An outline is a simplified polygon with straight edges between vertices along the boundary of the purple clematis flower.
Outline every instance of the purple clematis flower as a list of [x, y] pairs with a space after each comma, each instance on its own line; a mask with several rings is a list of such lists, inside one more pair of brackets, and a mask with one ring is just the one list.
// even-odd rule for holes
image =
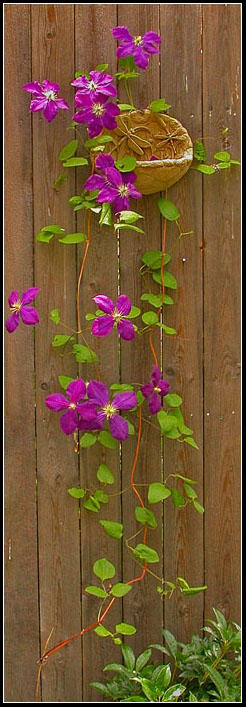
[[66, 435], [72, 434], [79, 425], [79, 417], [86, 422], [90, 422], [96, 419], [97, 410], [96, 405], [88, 401], [83, 402], [86, 392], [86, 384], [81, 378], [70, 382], [66, 389], [67, 399], [63, 394], [55, 393], [48, 396], [45, 400], [46, 406], [56, 412], [66, 410], [60, 419], [60, 424], [61, 428]]
[[97, 201], [101, 203], [112, 203], [114, 210], [116, 214], [123, 210], [128, 210], [130, 207], [130, 197], [137, 199], [142, 197], [142, 194], [138, 191], [134, 185], [136, 178], [135, 172], [119, 172], [114, 166], [114, 160], [109, 154], [103, 154], [98, 156], [95, 162], [95, 166], [103, 172], [104, 176], [97, 175], [93, 175], [88, 178], [84, 186], [89, 191], [98, 189]]
[[77, 88], [79, 94], [84, 95], [86, 94], [93, 97], [93, 100], [100, 98], [101, 95], [115, 97], [117, 96], [117, 92], [116, 87], [112, 85], [113, 80], [114, 80], [113, 76], [102, 71], [95, 71], [90, 72], [89, 79], [87, 76], [83, 75], [75, 79], [71, 84]]
[[6, 320], [5, 325], [9, 333], [11, 333], [18, 327], [19, 323], [19, 315], [21, 315], [22, 320], [24, 324], [30, 325], [34, 325], [39, 323], [39, 317], [38, 313], [35, 308], [26, 306], [31, 303], [38, 293], [40, 288], [30, 288], [21, 295], [21, 298], [19, 298], [19, 291], [12, 291], [8, 299], [9, 306], [12, 313], [10, 317]]
[[146, 33], [142, 36], [138, 35], [134, 36], [131, 35], [126, 26], [118, 26], [112, 29], [113, 36], [123, 44], [117, 48], [117, 56], [120, 58], [129, 56], [133, 56], [136, 65], [143, 69], [147, 68], [149, 60], [149, 55], [159, 53], [159, 46], [161, 43], [161, 37], [156, 33], [151, 31]]
[[92, 333], [94, 336], [103, 337], [108, 335], [112, 330], [115, 323], [117, 324], [118, 333], [122, 339], [127, 340], [133, 339], [135, 335], [135, 331], [132, 323], [126, 318], [131, 309], [131, 303], [129, 299], [126, 295], [121, 295], [119, 296], [115, 305], [111, 299], [104, 295], [98, 295], [93, 298], [99, 309], [106, 313], [106, 316], [100, 316], [93, 321], [92, 328]]
[[30, 106], [30, 112], [35, 112], [43, 110], [44, 116], [47, 121], [50, 122], [55, 118], [58, 112], [58, 109], [70, 109], [65, 100], [57, 97], [57, 93], [61, 90], [59, 84], [49, 81], [45, 79], [42, 84], [36, 81], [24, 85], [23, 89], [33, 94]]
[[117, 123], [114, 117], [119, 114], [120, 110], [116, 104], [112, 102], [107, 102], [107, 96], [99, 93], [96, 98], [92, 94], [82, 93], [78, 91], [75, 97], [75, 107], [82, 108], [73, 116], [73, 120], [78, 123], [88, 123], [89, 138], [97, 137], [104, 127], [110, 130], [117, 128]]
[[127, 421], [118, 414], [122, 410], [129, 410], [135, 407], [138, 401], [135, 393], [131, 391], [123, 393], [116, 394], [111, 403], [109, 399], [109, 392], [104, 384], [95, 380], [91, 380], [87, 388], [88, 398], [99, 406], [97, 418], [102, 428], [105, 419], [109, 421], [109, 426], [112, 436], [121, 441], [123, 441], [127, 439], [129, 433]]
[[153, 366], [153, 372], [151, 376], [152, 382], [148, 382], [143, 386], [140, 389], [145, 398], [149, 399], [149, 409], [152, 414], [156, 414], [161, 409], [162, 401], [162, 397], [168, 394], [169, 390], [169, 382], [165, 380], [161, 379], [161, 372], [157, 366]]

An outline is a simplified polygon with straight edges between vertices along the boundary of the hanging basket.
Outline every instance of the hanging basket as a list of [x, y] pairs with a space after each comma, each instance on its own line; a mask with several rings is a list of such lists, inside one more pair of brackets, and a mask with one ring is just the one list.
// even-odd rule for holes
[[148, 109], [121, 113], [117, 118], [117, 128], [112, 131], [105, 131], [105, 134], [109, 134], [113, 141], [107, 145], [107, 153], [111, 154], [116, 162], [126, 155], [134, 156], [137, 160], [137, 164], [134, 170], [137, 176], [136, 186], [142, 194], [151, 194], [167, 189], [180, 179], [188, 171], [193, 159], [193, 146], [190, 136], [180, 122], [167, 114], [155, 113]]

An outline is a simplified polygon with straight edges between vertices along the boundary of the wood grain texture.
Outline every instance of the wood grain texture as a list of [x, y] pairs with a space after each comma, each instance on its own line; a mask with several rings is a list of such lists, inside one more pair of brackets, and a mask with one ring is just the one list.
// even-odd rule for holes
[[[42, 648], [53, 626], [52, 645], [80, 630], [81, 618], [79, 522], [77, 504], [68, 494], [68, 488], [78, 484], [78, 461], [73, 449], [73, 439], [64, 435], [60, 429], [58, 416], [46, 407], [45, 398], [48, 393], [61, 391], [57, 375], [64, 374], [76, 378], [77, 368], [71, 356], [61, 356], [61, 349], [55, 349], [50, 345], [55, 334], [64, 332], [62, 326], [55, 327], [48, 316], [52, 308], [58, 307], [62, 319], [72, 331], [75, 327], [76, 255], [74, 246], [64, 246], [55, 239], [49, 245], [35, 242], [35, 278], [41, 292], [40, 303], [40, 326], [37, 332], [36, 345], [37, 427], [39, 558], [41, 630]], [[74, 174], [69, 174], [68, 181], [57, 194], [51, 186], [62, 169], [58, 159], [59, 150], [71, 139], [71, 132], [66, 132], [72, 118], [67, 111], [61, 111], [55, 120], [48, 125], [41, 112], [33, 117], [33, 171], [34, 207], [34, 234], [49, 223], [58, 224], [70, 232], [75, 232], [73, 211], [67, 206], [67, 200], [74, 192]], [[72, 105], [73, 89], [69, 85], [74, 72], [74, 7], [66, 5], [34, 5], [32, 9], [32, 80], [48, 78], [59, 83], [61, 87], [60, 95]], [[48, 661], [42, 674], [42, 701], [81, 701], [81, 659], [80, 642], [76, 641]]]
[[[5, 351], [5, 543], [5, 701], [33, 701], [36, 674], [36, 661], [39, 656], [39, 631], [37, 553], [35, 424], [34, 355], [34, 337], [32, 327], [25, 327], [21, 322], [18, 329], [10, 335], [6, 334]], [[33, 285], [32, 199], [32, 156], [31, 121], [26, 108], [26, 97], [21, 86], [30, 80], [30, 5], [14, 6], [8, 5], [5, 9], [5, 108], [7, 119], [5, 123], [5, 270], [6, 302], [11, 291], [17, 289], [21, 293]], [[11, 314], [6, 306], [6, 318]], [[22, 31], [19, 37], [20, 18]]]
[[[120, 239], [120, 281], [121, 291], [129, 296], [133, 304], [139, 306], [144, 311], [152, 308], [140, 301], [141, 293], [151, 291], [158, 291], [158, 286], [153, 286], [153, 282], [140, 276], [140, 268], [142, 264], [141, 257], [146, 250], [159, 250], [161, 241], [159, 211], [157, 205], [157, 194], [130, 203], [132, 208], [145, 217], [140, 223], [145, 232], [140, 234], [129, 231], [121, 232]], [[140, 583], [136, 584], [123, 601], [124, 620], [134, 625], [138, 631], [129, 641], [137, 654], [151, 642], [161, 641], [162, 615], [163, 607], [159, 596], [156, 591], [156, 580], [147, 575]], [[153, 422], [146, 402], [143, 408], [143, 428], [139, 457], [135, 474], [136, 484], [147, 484], [153, 481], [161, 480], [161, 457], [160, 436], [158, 430], [149, 424]], [[142, 384], [150, 380], [154, 362], [148, 339], [148, 333], [142, 336], [136, 336], [133, 342], [121, 342], [121, 377], [123, 382]], [[128, 6], [119, 5], [118, 25], [126, 25], [134, 36], [138, 32], [141, 36], [147, 31], [159, 31], [159, 7], [152, 5], [137, 4]], [[132, 81], [134, 101], [137, 108], [145, 108], [153, 100], [159, 97], [159, 55], [151, 56], [147, 72], [140, 71], [140, 76]], [[136, 522], [134, 510], [139, 503], [135, 495], [130, 490], [122, 498], [123, 521], [127, 539], [141, 529], [140, 524]], [[158, 523], [158, 528], [154, 531], [149, 530], [146, 543], [157, 550], [161, 562], [151, 568], [162, 576], [162, 534], [161, 530], [162, 512], [160, 507], [154, 506], [154, 510]], [[122, 446], [122, 478], [123, 488], [128, 487], [136, 446], [136, 434]], [[132, 559], [130, 552], [125, 547], [123, 559], [124, 576], [126, 580], [141, 575], [141, 570]], [[161, 351], [159, 334], [153, 333], [154, 344], [159, 363]], [[132, 547], [143, 541], [143, 532], [129, 542]], [[147, 488], [138, 487], [146, 505], [147, 502]], [[137, 433], [138, 425], [137, 416], [129, 415], [129, 419], [133, 421]], [[140, 318], [135, 321], [140, 329], [144, 326]], [[126, 100], [122, 88], [121, 101]]]
[[[240, 367], [240, 292], [239, 288], [240, 258], [240, 167], [233, 167], [204, 181], [204, 230], [205, 252], [204, 289], [204, 369], [205, 487], [205, 565], [208, 590], [206, 597], [206, 616], [210, 615], [214, 606], [223, 611], [235, 621], [240, 621]], [[211, 161], [215, 151], [223, 150], [222, 129], [228, 128], [226, 147], [230, 152], [233, 159], [240, 159], [240, 5], [224, 5], [213, 7], [205, 4], [203, 10], [204, 19], [203, 52], [204, 72], [203, 85], [204, 133], [210, 137], [211, 148], [210, 155]]]
[[[92, 213], [91, 226], [91, 242], [81, 284], [80, 305], [82, 317], [82, 327], [87, 324], [88, 330], [85, 335], [88, 343], [98, 355], [98, 369], [91, 364], [82, 366], [82, 375], [87, 380], [101, 378], [107, 387], [119, 380], [118, 339], [115, 330], [105, 340], [91, 336], [91, 325], [84, 320], [85, 313], [95, 311], [95, 304], [92, 297], [103, 292], [115, 302], [117, 298], [118, 263], [116, 236], [113, 228], [98, 226], [98, 217]], [[87, 585], [97, 583], [93, 570], [93, 565], [96, 560], [105, 557], [116, 566], [116, 575], [114, 581], [121, 581], [121, 541], [110, 538], [99, 524], [100, 518], [121, 522], [121, 497], [116, 495], [109, 498], [109, 504], [101, 506], [100, 513], [93, 513], [81, 507], [81, 556], [82, 578], [82, 622], [84, 627], [95, 621], [100, 603], [98, 599], [87, 594], [84, 590]], [[109, 63], [109, 72], [113, 74], [116, 70], [115, 42], [110, 29], [117, 24], [116, 15], [116, 6], [96, 5], [76, 5], [75, 14], [76, 70], [92, 70], [97, 65], [106, 61]], [[96, 680], [101, 680], [104, 665], [115, 660], [116, 647], [113, 642], [100, 638], [92, 631], [83, 638], [83, 701], [102, 701], [102, 696], [90, 687], [89, 683]], [[105, 487], [106, 494], [118, 494], [121, 489], [119, 447], [118, 442], [116, 451], [107, 449], [97, 442], [91, 449], [81, 449], [80, 462], [81, 486], [92, 489], [102, 488], [95, 475], [100, 464], [105, 463], [115, 474], [115, 485]], [[115, 625], [122, 620], [121, 600], [117, 600], [105, 621], [105, 625], [111, 630], [115, 631]], [[81, 189], [81, 185], [91, 172], [87, 169], [80, 171], [80, 180], [77, 185], [77, 194]], [[81, 125], [83, 137], [87, 136], [87, 129]], [[82, 212], [78, 213], [78, 224], [83, 220]], [[84, 247], [79, 254], [79, 265], [82, 259]]]
[[[164, 475], [175, 472], [193, 479], [197, 482], [196, 489], [199, 500], [203, 504], [203, 432], [202, 407], [203, 385], [203, 341], [202, 262], [202, 178], [191, 169], [179, 182], [168, 190], [168, 196], [179, 208], [181, 228], [184, 232], [193, 230], [194, 236], [185, 236], [179, 240], [177, 226], [169, 222], [167, 226], [167, 249], [173, 258], [167, 268], [175, 275], [178, 285], [177, 291], [166, 290], [173, 296], [174, 304], [164, 310], [164, 321], [177, 330], [177, 336], [164, 336], [163, 356], [165, 377], [170, 381], [170, 391], [179, 393], [183, 400], [182, 410], [186, 424], [194, 430], [194, 437], [199, 447], [199, 451], [173, 440], [165, 439], [164, 444]], [[193, 141], [202, 135], [202, 96], [201, 33], [201, 8], [199, 4], [175, 5], [166, 4], [160, 7], [162, 44], [161, 65], [161, 94], [171, 106], [170, 114], [182, 122]], [[181, 509], [175, 509], [170, 498], [164, 503], [164, 557], [165, 579], [175, 581], [178, 576], [184, 577], [191, 586], [203, 584], [203, 519], [192, 506]], [[176, 592], [170, 601], [165, 602], [165, 627], [172, 631], [174, 626], [178, 640], [188, 641], [194, 631], [198, 631], [203, 619], [203, 594], [190, 598]], [[182, 483], [173, 483], [182, 492]]]

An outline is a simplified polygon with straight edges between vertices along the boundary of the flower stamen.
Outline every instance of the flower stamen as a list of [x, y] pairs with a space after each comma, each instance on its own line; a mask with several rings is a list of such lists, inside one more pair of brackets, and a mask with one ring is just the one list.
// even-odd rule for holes
[[48, 101], [55, 101], [57, 98], [57, 94], [55, 94], [55, 92], [51, 90], [45, 90], [47, 91], [43, 91], [45, 97], [46, 97]]
[[118, 413], [118, 409], [112, 404], [114, 403], [109, 403], [102, 408], [102, 409], [105, 414], [106, 414], [106, 418], [109, 419], [113, 417], [114, 415]]
[[95, 103], [92, 107], [92, 113], [99, 117], [103, 115], [105, 109], [103, 104], [97, 103]]
[[138, 35], [139, 36], [134, 36], [134, 42], [135, 46], [138, 46], [142, 44], [142, 36]]
[[129, 188], [124, 184], [123, 184], [118, 187], [118, 191], [121, 197], [128, 197], [129, 195]]

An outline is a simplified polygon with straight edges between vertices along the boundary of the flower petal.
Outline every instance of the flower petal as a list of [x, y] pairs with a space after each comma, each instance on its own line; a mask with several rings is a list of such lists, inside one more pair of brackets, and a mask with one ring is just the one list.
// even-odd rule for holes
[[132, 42], [133, 41], [133, 37], [130, 33], [126, 26], [118, 26], [114, 28], [113, 27], [112, 32], [113, 36], [120, 41], [128, 42]]
[[56, 100], [56, 104], [59, 109], [66, 109], [70, 110], [70, 108], [66, 101], [65, 100], [61, 98], [57, 98]]
[[113, 329], [114, 321], [112, 316], [101, 316], [103, 317], [99, 317], [93, 321], [92, 328], [92, 334], [95, 336], [102, 337], [106, 336], [111, 333], [112, 329]]
[[77, 405], [76, 408], [77, 411], [81, 417], [81, 419], [83, 419], [87, 421], [91, 421], [96, 419], [97, 415], [97, 410], [95, 404], [89, 401], [86, 401], [80, 405]]
[[102, 407], [106, 405], [109, 401], [109, 395], [108, 390], [105, 385], [101, 382], [96, 380], [91, 380], [87, 388], [87, 392], [89, 399]]
[[109, 130], [113, 130], [117, 128], [117, 123], [114, 117], [108, 112], [107, 114], [105, 111], [105, 115], [103, 117], [103, 126], [107, 128]]
[[104, 295], [98, 295], [92, 298], [101, 310], [108, 314], [112, 314], [114, 311], [114, 304], [112, 300], [106, 296]]
[[60, 417], [60, 425], [63, 432], [67, 435], [68, 435], [75, 431], [75, 430], [78, 426], [78, 419], [77, 415], [75, 411], [71, 409], [70, 409]]
[[150, 32], [146, 32], [143, 36], [143, 41], [152, 42], [153, 42], [159, 45], [161, 44], [161, 37], [156, 33], [152, 31], [148, 31]]
[[58, 393], [54, 393], [46, 397], [45, 402], [48, 408], [52, 409], [53, 411], [58, 412], [65, 409], [69, 407], [70, 403], [65, 397], [64, 395]]
[[22, 86], [23, 89], [35, 95], [42, 95], [42, 91], [43, 91], [42, 87], [40, 83], [36, 81], [33, 82], [29, 83], [28, 83]]
[[125, 316], [129, 314], [131, 310], [131, 302], [129, 298], [125, 295], [123, 294], [119, 296], [116, 303], [117, 309], [117, 310], [120, 314], [125, 315]]
[[127, 320], [123, 320], [119, 322], [118, 321], [117, 328], [118, 332], [121, 338], [128, 341], [133, 339], [135, 336], [135, 332], [133, 324], [129, 321]]
[[5, 325], [8, 332], [11, 333], [18, 327], [19, 323], [19, 312], [15, 312], [6, 320]]
[[137, 405], [138, 401], [136, 394], [132, 391], [121, 393], [115, 395], [113, 399], [113, 404], [120, 410], [129, 410], [133, 408]]
[[153, 393], [153, 386], [151, 382], [147, 382], [145, 385], [140, 388], [140, 390], [146, 399], [147, 398]]
[[[113, 186], [111, 186], [105, 182], [105, 186], [101, 189], [97, 197], [97, 201], [100, 203], [104, 203], [105, 202], [114, 204], [114, 202], [117, 196], [117, 189]], [[106, 169], [105, 172], [107, 171]]]
[[67, 387], [66, 392], [70, 401], [74, 403], [79, 401], [85, 397], [86, 391], [86, 387], [85, 382], [81, 379], [76, 379], [78, 380], [71, 381]]
[[142, 194], [137, 190], [135, 186], [129, 183], [128, 182], [129, 193], [131, 198], [137, 199], [142, 197]]
[[105, 178], [99, 175], [91, 175], [86, 181], [84, 185], [84, 188], [90, 191], [90, 190], [101, 189], [105, 184]]
[[38, 288], [32, 287], [34, 288], [30, 288], [23, 293], [21, 297], [21, 305], [25, 305], [31, 303], [35, 298], [40, 290]]
[[153, 371], [151, 377], [154, 387], [158, 385], [161, 378], [161, 372], [157, 365], [153, 366]]
[[42, 84], [43, 90], [48, 91], [53, 91], [56, 95], [60, 90], [60, 85], [54, 82], [50, 82], [48, 79], [44, 79]]
[[49, 101], [44, 109], [44, 116], [47, 121], [50, 122], [55, 118], [58, 112], [58, 108], [55, 101]]
[[148, 65], [149, 59], [148, 55], [144, 52], [142, 48], [139, 46], [140, 47], [135, 47], [133, 54], [136, 65], [143, 69], [146, 69]]
[[168, 381], [164, 380], [160, 380], [158, 384], [158, 386], [161, 390], [160, 395], [163, 396], [167, 395], [169, 391], [170, 386]]
[[88, 129], [89, 137], [92, 138], [98, 136], [101, 132], [103, 128], [103, 122], [101, 117], [98, 117], [94, 116], [92, 120], [89, 121], [88, 125]]
[[122, 185], [123, 181], [121, 173], [114, 167], [110, 167], [105, 170], [106, 178], [110, 181], [112, 185], [117, 187]]
[[123, 418], [116, 414], [113, 417], [109, 419], [109, 423], [110, 431], [113, 437], [121, 441], [125, 441], [127, 438], [129, 434], [129, 430], [127, 421], [123, 419]]
[[133, 55], [135, 46], [134, 43], [135, 42], [132, 42], [128, 44], [123, 44], [117, 48], [117, 57], [120, 58], [125, 58], [125, 57]]
[[156, 392], [153, 392], [153, 394], [150, 400], [149, 405], [149, 409], [151, 413], [152, 414], [156, 414], [161, 408], [161, 402], [160, 398]]
[[19, 292], [15, 290], [14, 292], [13, 290], [9, 296], [8, 301], [10, 307], [12, 307], [18, 302], [19, 296]]
[[44, 110], [47, 104], [47, 99], [45, 98], [39, 97], [41, 98], [35, 98], [31, 100], [30, 107], [30, 112], [35, 112], [39, 111]]
[[38, 323], [39, 323], [39, 317], [38, 313], [35, 308], [26, 306], [22, 306], [20, 310], [20, 313], [23, 323], [27, 325], [34, 325]]
[[99, 418], [99, 414], [97, 414], [96, 418], [92, 420], [80, 419], [79, 418], [78, 425], [78, 429], [83, 430], [101, 430], [102, 428], [105, 417], [105, 414], [103, 420]]
[[107, 168], [109, 167], [113, 167], [114, 165], [114, 160], [110, 154], [104, 154], [102, 153], [96, 158], [95, 163], [95, 167], [100, 170], [103, 171]]

